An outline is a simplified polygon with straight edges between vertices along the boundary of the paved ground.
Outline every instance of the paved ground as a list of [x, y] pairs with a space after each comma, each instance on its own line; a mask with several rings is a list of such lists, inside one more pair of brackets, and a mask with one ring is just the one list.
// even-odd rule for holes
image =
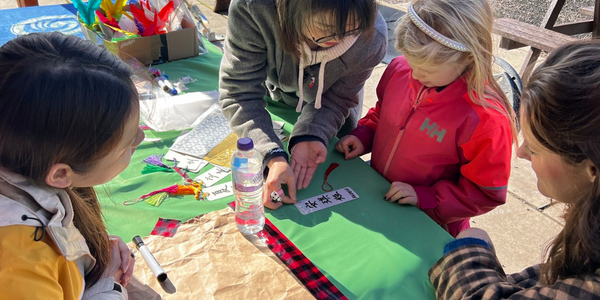
[[[541, 261], [543, 251], [549, 241], [561, 230], [563, 223], [561, 216], [564, 208], [561, 204], [555, 203], [544, 209], [539, 209], [549, 204], [549, 200], [537, 192], [535, 175], [531, 169], [529, 162], [514, 159], [507, 204], [494, 210], [488, 214], [472, 219], [472, 225], [488, 230], [495, 244], [500, 259], [503, 263], [507, 272], [515, 272]], [[491, 0], [497, 16], [507, 16], [534, 24], [539, 25], [551, 0]], [[388, 57], [383, 61], [387, 61], [397, 55], [394, 46], [394, 37], [393, 33], [394, 23], [405, 11], [407, 3], [402, 0], [382, 0], [380, 10], [388, 22], [390, 43], [388, 50]], [[191, 0], [191, 4], [197, 4], [209, 20], [211, 30], [219, 34], [225, 34], [226, 22], [226, 16], [213, 13], [212, 8], [215, 0]], [[365, 88], [365, 100], [363, 114], [376, 103], [375, 88], [386, 66], [381, 63], [374, 71]], [[559, 18], [559, 23], [576, 21], [585, 18], [577, 12], [577, 7], [593, 5], [593, 0], [568, 0], [565, 9]], [[508, 51], [496, 48], [496, 54], [509, 62], [518, 70], [523, 62], [527, 48]], [[16, 8], [16, 0], [0, 0], [0, 9]], [[58, 4], [63, 4], [66, 0], [39, 0], [41, 5]], [[366, 155], [364, 159], [370, 158]]]

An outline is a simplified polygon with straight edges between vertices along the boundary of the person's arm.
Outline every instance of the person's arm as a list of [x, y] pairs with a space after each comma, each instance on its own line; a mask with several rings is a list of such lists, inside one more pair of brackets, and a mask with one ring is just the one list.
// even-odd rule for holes
[[462, 154], [467, 163], [461, 166], [459, 180], [441, 180], [430, 186], [413, 186], [418, 198], [418, 207], [438, 223], [445, 224], [483, 214], [506, 202], [508, 180], [510, 173], [512, 138], [510, 127], [506, 124], [505, 126], [496, 127], [473, 138], [461, 147]]
[[240, 137], [249, 137], [253, 139], [255, 147], [264, 158], [270, 150], [284, 147], [273, 129], [271, 117], [266, 109], [266, 103], [264, 99], [267, 91], [263, 85], [267, 76], [267, 51], [263, 33], [275, 35], [271, 28], [261, 27], [254, 18], [253, 10], [260, 10], [259, 4], [244, 0], [236, 0], [231, 3], [229, 11], [227, 36], [224, 45], [224, 54], [221, 62], [219, 87], [220, 95], [220, 102], [224, 115], [229, 119], [232, 130]]
[[[26, 226], [0, 227], [0, 299], [62, 299], [80, 296], [84, 288], [83, 274], [81, 274], [76, 264], [67, 260], [48, 244], [52, 242], [47, 235], [40, 241], [34, 241], [33, 237], [34, 227]], [[114, 281], [112, 277], [105, 277], [92, 287], [86, 290], [82, 299], [88, 300], [127, 300], [127, 293], [123, 287]]]
[[[600, 295], [600, 282], [589, 275], [563, 279], [551, 285], [533, 284], [539, 282], [539, 267], [533, 266], [520, 273], [518, 282], [514, 282], [514, 275], [506, 276], [499, 261], [490, 248], [480, 243], [466, 243], [454, 249], [443, 256], [429, 271], [429, 276], [435, 290], [436, 298], [440, 300], [473, 300], [477, 299], [490, 300], [508, 299], [513, 300], [545, 300], [556, 299], [559, 294], [561, 299], [568, 300], [598, 299]], [[450, 243], [462, 242], [460, 238]]]
[[385, 70], [377, 86], [376, 92], [378, 100], [375, 107], [371, 108], [364, 117], [359, 120], [357, 127], [348, 134], [358, 137], [364, 148], [364, 153], [369, 153], [372, 149], [372, 145], [379, 121], [382, 102], [384, 98], [385, 92], [390, 79], [396, 71], [398, 67], [399, 61], [398, 59], [394, 59]]

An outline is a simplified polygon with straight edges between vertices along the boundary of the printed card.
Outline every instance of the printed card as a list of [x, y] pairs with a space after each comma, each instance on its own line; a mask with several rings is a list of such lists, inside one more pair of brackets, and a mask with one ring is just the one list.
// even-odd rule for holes
[[187, 161], [187, 170], [191, 172], [197, 173], [198, 172], [207, 165], [208, 165], [208, 162], [202, 159], [191, 157], [186, 157]]
[[175, 159], [178, 161], [178, 167], [183, 168], [181, 169], [186, 169], [191, 172], [198, 172], [209, 163], [202, 159], [182, 154], [172, 150], [169, 150], [164, 158], [167, 160], [172, 161]]
[[165, 156], [164, 159], [171, 161], [177, 160], [179, 162], [177, 166], [183, 169], [187, 168], [187, 159], [189, 157], [185, 155], [172, 150], [169, 150]]
[[305, 215], [327, 208], [348, 202], [359, 198], [358, 194], [356, 194], [351, 188], [348, 187], [340, 189], [334, 191], [325, 193], [302, 201], [298, 201], [295, 205], [302, 214]]
[[207, 199], [207, 200], [212, 201], [214, 201], [234, 194], [233, 189], [232, 182], [228, 182], [226, 183], [225, 183], [210, 187], [203, 189], [204, 193], [208, 194]]
[[209, 187], [213, 185], [230, 174], [231, 174], [231, 170], [229, 169], [216, 166], [213, 165], [214, 167], [208, 171], [202, 174], [195, 178], [196, 181], [202, 181], [206, 187]]
[[212, 107], [200, 117], [201, 121], [186, 135], [174, 142], [174, 143], [171, 147], [172, 150], [188, 155], [201, 158], [207, 154], [230, 134], [231, 134], [231, 130], [229, 126], [229, 122], [222, 113], [219, 105], [217, 105]]

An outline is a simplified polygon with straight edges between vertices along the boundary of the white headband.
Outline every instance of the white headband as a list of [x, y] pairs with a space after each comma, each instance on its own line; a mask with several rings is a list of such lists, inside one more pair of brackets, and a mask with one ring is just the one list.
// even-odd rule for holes
[[415, 25], [420, 29], [427, 35], [436, 41], [445, 46], [458, 51], [465, 52], [470, 52], [468, 48], [463, 44], [459, 42], [449, 38], [443, 35], [424, 22], [418, 15], [414, 9], [412, 4], [408, 6], [408, 16], [411, 21]]

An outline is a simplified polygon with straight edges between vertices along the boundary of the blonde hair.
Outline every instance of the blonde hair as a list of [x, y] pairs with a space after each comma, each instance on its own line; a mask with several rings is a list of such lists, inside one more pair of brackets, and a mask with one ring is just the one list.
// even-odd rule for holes
[[[494, 19], [491, 8], [486, 0], [416, 0], [412, 4], [416, 12], [423, 21], [441, 34], [466, 46], [470, 52], [463, 52], [447, 47], [428, 36], [406, 16], [399, 22], [396, 30], [397, 40], [396, 48], [417, 65], [438, 65], [451, 63], [462, 64], [467, 64], [464, 77], [468, 87], [468, 91], [471, 101], [476, 104], [485, 107], [490, 107], [506, 115], [510, 122], [513, 133], [513, 138], [516, 142], [515, 113], [511, 104], [493, 76], [492, 65], [494, 57], [492, 51], [492, 29]], [[495, 100], [505, 109], [502, 110], [495, 106], [490, 104], [486, 97]]]

